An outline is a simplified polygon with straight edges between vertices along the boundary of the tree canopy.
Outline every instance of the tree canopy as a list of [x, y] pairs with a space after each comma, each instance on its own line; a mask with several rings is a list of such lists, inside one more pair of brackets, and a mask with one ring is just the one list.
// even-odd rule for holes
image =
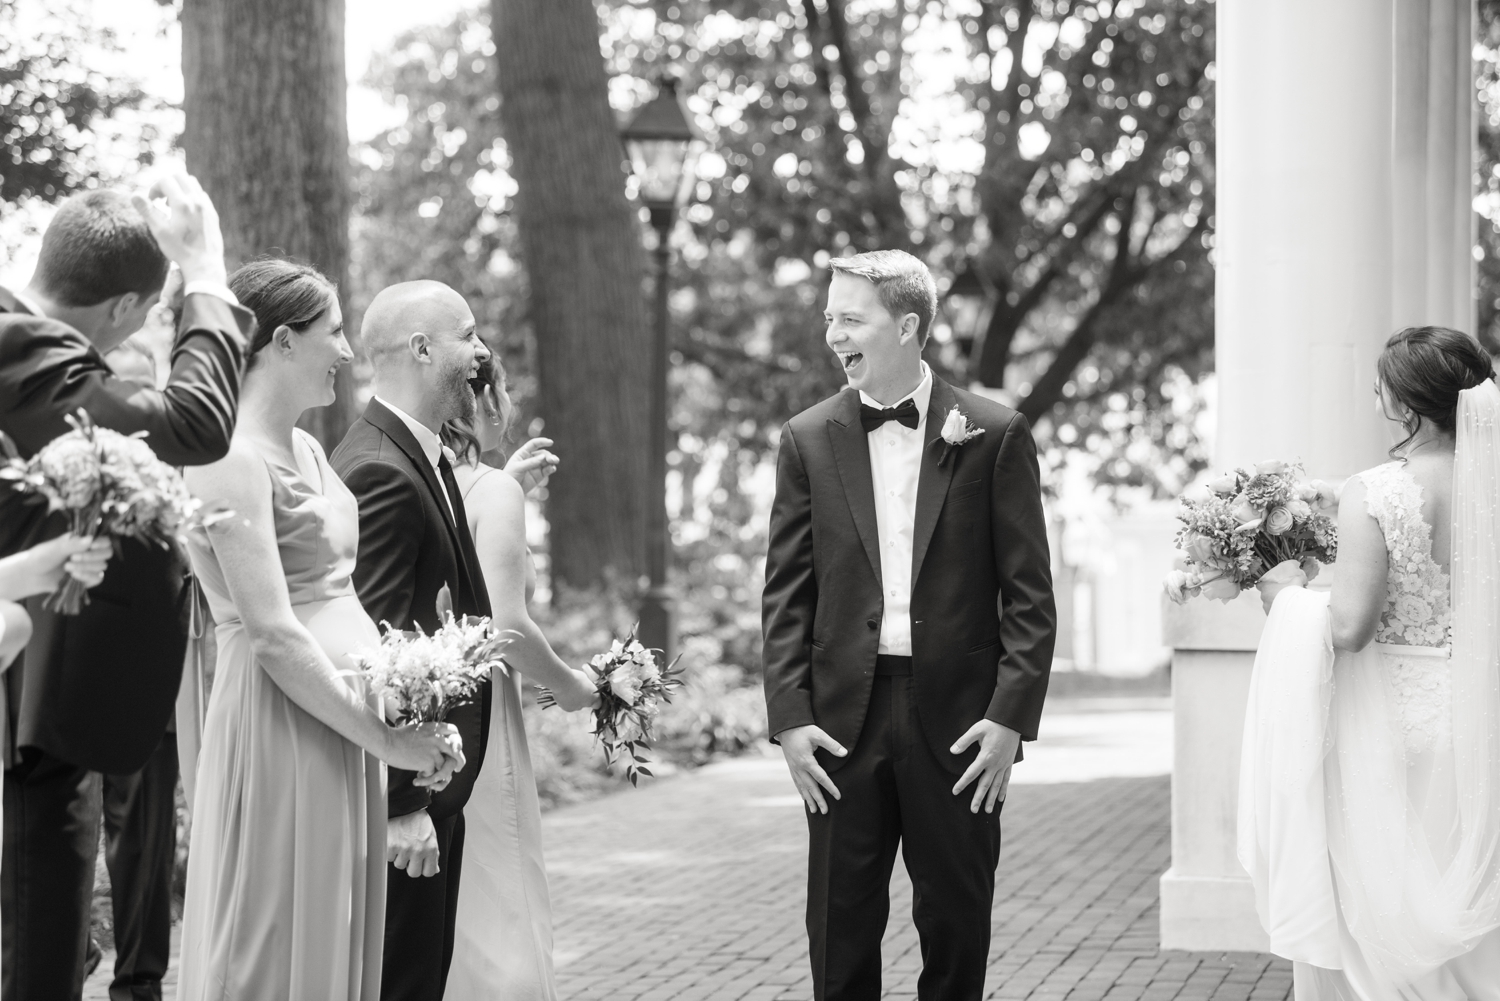
[[[705, 469], [765, 455], [784, 417], [836, 390], [843, 380], [822, 340], [822, 298], [828, 256], [895, 245], [927, 260], [943, 284], [971, 264], [992, 291], [993, 308], [981, 311], [977, 347], [967, 349], [956, 310], [944, 310], [928, 360], [959, 382], [984, 381], [1033, 418], [1053, 464], [1086, 444], [1099, 479], [1172, 491], [1204, 461], [1190, 428], [1200, 404], [1194, 383], [1212, 364], [1212, 4], [1201, 0], [1026, 0], [906, 3], [878, 0], [612, 0], [601, 5], [601, 43], [612, 72], [612, 97], [622, 115], [653, 95], [657, 75], [674, 73], [710, 142], [692, 204], [678, 227], [674, 300], [675, 466], [689, 482]], [[410, 34], [371, 73], [408, 120], [360, 151], [359, 281], [418, 255], [424, 267], [485, 299], [492, 324], [505, 321], [514, 368], [530, 372], [509, 198], [513, 193], [483, 12], [475, 9], [453, 24]]]

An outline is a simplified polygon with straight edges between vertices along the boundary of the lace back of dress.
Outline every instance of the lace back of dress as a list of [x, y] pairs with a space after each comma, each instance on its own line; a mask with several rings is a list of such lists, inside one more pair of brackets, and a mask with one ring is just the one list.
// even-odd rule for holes
[[1432, 530], [1422, 518], [1422, 488], [1400, 462], [1392, 462], [1359, 474], [1366, 487], [1366, 508], [1382, 529], [1388, 552], [1387, 602], [1377, 629], [1376, 643], [1425, 647], [1448, 646], [1451, 617], [1449, 577], [1432, 557]]

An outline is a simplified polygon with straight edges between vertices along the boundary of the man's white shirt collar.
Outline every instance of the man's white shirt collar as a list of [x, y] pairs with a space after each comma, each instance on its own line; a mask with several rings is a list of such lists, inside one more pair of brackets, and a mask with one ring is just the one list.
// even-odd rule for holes
[[378, 396], [373, 397], [399, 418], [413, 434], [431, 466], [435, 469], [439, 467], [439, 460], [442, 454], [442, 446], [439, 436], [429, 428], [390, 402]]
[[[930, 402], [933, 385], [933, 378], [932, 373], [925, 361], [920, 362], [923, 377], [914, 391], [898, 400], [894, 406], [907, 399], [911, 399], [918, 411], [921, 419], [925, 420]], [[879, 409], [887, 409], [886, 405], [879, 402], [863, 391], [859, 391], [860, 400], [866, 405]]]

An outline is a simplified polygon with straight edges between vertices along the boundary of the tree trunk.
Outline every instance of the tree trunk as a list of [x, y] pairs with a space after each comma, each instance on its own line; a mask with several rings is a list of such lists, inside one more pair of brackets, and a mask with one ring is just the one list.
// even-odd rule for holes
[[537, 339], [541, 414], [564, 462], [549, 484], [550, 550], [554, 579], [575, 587], [601, 583], [610, 571], [633, 583], [644, 572], [650, 405], [650, 328], [643, 290], [645, 273], [641, 234], [625, 192], [624, 153], [608, 98], [608, 81], [599, 45], [599, 24], [592, 0], [492, 0], [492, 19], [502, 97], [501, 117], [518, 189], [515, 204], [530, 290], [530, 314]]
[[[185, 87], [185, 129], [182, 142], [188, 168], [202, 183], [219, 211], [230, 268], [262, 255], [284, 256], [313, 264], [345, 290], [348, 278], [350, 205], [344, 32], [346, 0], [185, 0], [181, 14]], [[341, 440], [352, 419], [355, 403], [352, 370], [346, 366], [339, 374], [335, 404], [306, 414], [302, 423], [330, 451]]]

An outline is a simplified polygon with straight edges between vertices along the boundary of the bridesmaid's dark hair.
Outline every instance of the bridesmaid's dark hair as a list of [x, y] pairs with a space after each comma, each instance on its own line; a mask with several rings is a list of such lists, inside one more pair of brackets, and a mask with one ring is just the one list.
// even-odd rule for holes
[[[480, 456], [480, 444], [473, 423], [458, 418], [444, 422], [440, 432], [442, 442], [453, 450], [460, 463], [466, 463]], [[492, 355], [479, 364], [477, 376], [469, 381], [477, 398], [481, 398], [486, 387], [493, 388], [498, 403], [499, 391], [504, 382], [504, 369]], [[517, 409], [512, 406], [500, 412], [501, 434], [502, 440], [509, 434]], [[477, 407], [473, 421], [483, 420], [483, 407]]]
[[1390, 338], [1377, 362], [1377, 371], [1382, 384], [1396, 400], [1411, 412], [1411, 417], [1402, 421], [1408, 436], [1390, 450], [1392, 457], [1412, 441], [1427, 421], [1447, 436], [1455, 433], [1456, 411], [1460, 391], [1472, 388], [1493, 377], [1493, 361], [1474, 338], [1453, 329], [1434, 326], [1404, 328]]
[[301, 333], [325, 314], [336, 299], [336, 285], [310, 265], [274, 258], [262, 258], [250, 262], [235, 271], [228, 279], [229, 287], [241, 304], [254, 313], [256, 321], [248, 349], [247, 366], [254, 363], [257, 354], [269, 344], [274, 333], [281, 325]]

